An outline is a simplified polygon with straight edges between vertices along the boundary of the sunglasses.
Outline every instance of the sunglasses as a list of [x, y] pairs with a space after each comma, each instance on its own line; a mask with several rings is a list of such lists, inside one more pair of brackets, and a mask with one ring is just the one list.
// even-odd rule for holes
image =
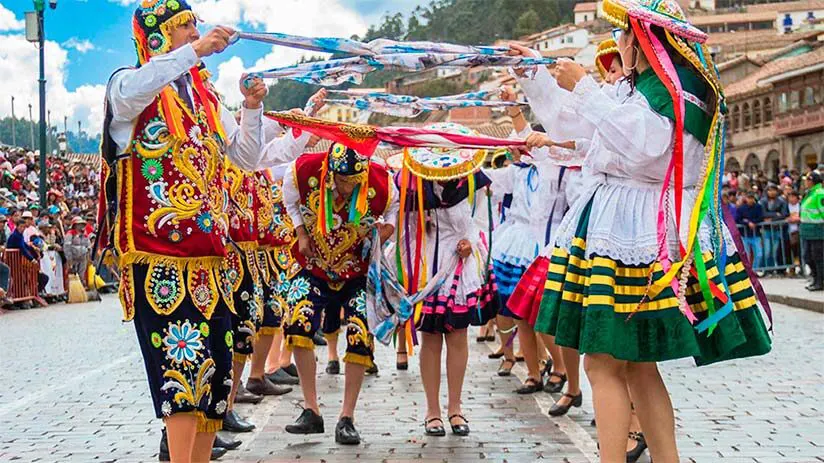
[[623, 33], [623, 29], [619, 28], [616, 28], [612, 29], [611, 33], [613, 40], [617, 43]]

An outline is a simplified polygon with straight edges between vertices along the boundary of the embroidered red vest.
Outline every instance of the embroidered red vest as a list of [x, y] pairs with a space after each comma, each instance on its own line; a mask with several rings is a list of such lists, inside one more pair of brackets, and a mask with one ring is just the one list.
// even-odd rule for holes
[[256, 228], [256, 213], [258, 206], [256, 195], [255, 174], [242, 170], [227, 159], [226, 164], [225, 175], [230, 201], [228, 212], [229, 216], [229, 236], [236, 244], [256, 243], [257, 239]]
[[256, 190], [259, 207], [257, 211], [257, 222], [258, 242], [262, 247], [273, 248], [292, 244], [294, 239], [294, 227], [283, 205], [282, 186], [282, 180], [273, 181], [267, 171], [258, 171], [256, 175]]
[[304, 154], [295, 161], [293, 177], [301, 199], [301, 213], [307, 232], [315, 244], [319, 257], [308, 260], [299, 252], [297, 240], [293, 246], [293, 256], [307, 270], [317, 277], [333, 283], [340, 282], [367, 274], [368, 262], [362, 257], [363, 243], [377, 219], [387, 210], [391, 199], [389, 191], [389, 174], [385, 168], [375, 163], [370, 163], [368, 185], [368, 211], [362, 218], [359, 227], [349, 222], [349, 201], [334, 204], [333, 210], [332, 229], [324, 237], [317, 228], [317, 215], [320, 205], [320, 182], [319, 178], [321, 166], [327, 153]]
[[[127, 156], [118, 160], [117, 179], [119, 196], [115, 229], [116, 248], [121, 268], [121, 299], [124, 309], [124, 317], [127, 321], [134, 316], [134, 290], [145, 291], [148, 301], [155, 311], [162, 314], [172, 314], [189, 292], [196, 306], [209, 318], [220, 296], [218, 286], [223, 293], [227, 290], [219, 274], [225, 251], [228, 222], [227, 212], [228, 197], [223, 186], [223, 141], [209, 130], [202, 102], [195, 91], [193, 113], [178, 99], [188, 140], [174, 140], [158, 110], [159, 97], [142, 112], [136, 123]], [[149, 277], [136, 289], [131, 267], [136, 263], [149, 264]], [[210, 94], [211, 103], [217, 107], [219, 100]]]

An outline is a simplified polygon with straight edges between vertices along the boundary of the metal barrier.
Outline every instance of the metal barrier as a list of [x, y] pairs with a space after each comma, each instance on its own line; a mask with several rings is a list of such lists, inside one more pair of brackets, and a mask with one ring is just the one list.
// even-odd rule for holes
[[[736, 225], [744, 243], [745, 250], [738, 250], [747, 252], [754, 270], [763, 272], [776, 271], [784, 272], [789, 270], [793, 272], [797, 269], [799, 274], [804, 274], [805, 270], [804, 249], [803, 243], [798, 232], [798, 224], [792, 224], [783, 220], [758, 223], [752, 227], [742, 224]], [[795, 229], [792, 233], [791, 228]]]
[[6, 249], [3, 254], [2, 259], [9, 268], [9, 289], [7, 292], [7, 297], [16, 303], [31, 300], [38, 298], [38, 285], [39, 263], [30, 261], [23, 256], [18, 249]]

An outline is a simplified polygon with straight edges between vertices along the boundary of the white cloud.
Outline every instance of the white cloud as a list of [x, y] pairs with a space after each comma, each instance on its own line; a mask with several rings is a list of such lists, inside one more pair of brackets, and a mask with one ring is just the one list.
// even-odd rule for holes
[[[354, 34], [364, 34], [368, 25], [358, 13], [344, 6], [337, 0], [279, 0], [275, 1], [245, 0], [192, 0], [191, 4], [201, 19], [208, 24], [233, 26], [248, 25], [266, 30], [309, 36], [321, 36], [348, 37]], [[216, 87], [223, 95], [228, 104], [236, 106], [242, 99], [238, 86], [238, 79], [244, 70], [260, 70], [294, 63], [308, 52], [283, 47], [273, 46], [268, 53], [253, 64], [244, 62], [238, 56], [220, 64], [217, 69]], [[231, 48], [225, 53], [232, 54]], [[266, 45], [260, 44], [262, 51]]]
[[25, 24], [23, 20], [19, 20], [15, 17], [14, 13], [6, 8], [0, 3], [0, 32], [7, 31], [15, 31], [24, 29]]
[[95, 49], [95, 46], [87, 39], [79, 39], [76, 37], [72, 37], [63, 43], [62, 46], [68, 48], [73, 49], [81, 53], [85, 53]]
[[[61, 128], [64, 116], [68, 116], [70, 127], [76, 126], [76, 121], [81, 119], [84, 131], [99, 133], [102, 127], [105, 85], [83, 85], [70, 92], [65, 85], [68, 60], [68, 52], [57, 43], [47, 40], [45, 49], [47, 90], [47, 107], [51, 112], [51, 124]], [[0, 114], [11, 114], [11, 96], [15, 96], [15, 114], [19, 117], [28, 117], [28, 104], [33, 104], [33, 115], [36, 121], [39, 117], [38, 64], [38, 50], [19, 33], [9, 35], [0, 35], [0, 75], [5, 76], [0, 91]]]

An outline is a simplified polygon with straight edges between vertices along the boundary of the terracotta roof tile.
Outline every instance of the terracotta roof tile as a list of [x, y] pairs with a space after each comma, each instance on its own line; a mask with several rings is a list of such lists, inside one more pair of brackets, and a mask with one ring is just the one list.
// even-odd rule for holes
[[781, 2], [749, 5], [745, 8], [749, 12], [756, 12], [769, 11], [775, 13], [810, 10], [824, 9], [824, 0], [799, 0], [801, 1]]
[[577, 3], [574, 7], [574, 12], [589, 12], [597, 10], [597, 2], [584, 2], [582, 3]]
[[759, 12], [735, 13], [704, 15], [699, 15], [689, 18], [691, 23], [697, 27], [729, 23], [757, 22], [766, 21], [775, 21], [777, 16], [775, 11], [757, 11]]
[[554, 50], [545, 50], [541, 51], [541, 56], [548, 58], [570, 58], [574, 57], [583, 50], [583, 48], [571, 47], [567, 47]]
[[746, 96], [761, 89], [768, 91], [772, 86], [759, 87], [758, 82], [773, 76], [787, 72], [800, 69], [822, 62], [824, 59], [824, 47], [820, 47], [814, 51], [800, 55], [792, 57], [777, 59], [766, 64], [759, 70], [740, 80], [731, 84], [725, 88], [725, 93], [728, 99], [732, 100]]

